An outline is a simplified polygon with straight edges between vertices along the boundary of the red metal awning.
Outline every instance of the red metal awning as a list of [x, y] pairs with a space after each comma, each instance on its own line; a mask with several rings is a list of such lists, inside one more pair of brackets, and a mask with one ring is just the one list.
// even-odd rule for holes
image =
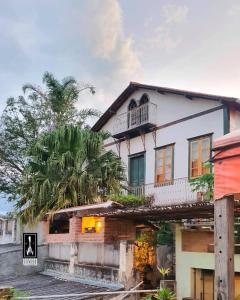
[[220, 199], [226, 196], [240, 194], [240, 130], [236, 130], [215, 140], [214, 143], [214, 148], [215, 154], [213, 159], [214, 163], [214, 200]]

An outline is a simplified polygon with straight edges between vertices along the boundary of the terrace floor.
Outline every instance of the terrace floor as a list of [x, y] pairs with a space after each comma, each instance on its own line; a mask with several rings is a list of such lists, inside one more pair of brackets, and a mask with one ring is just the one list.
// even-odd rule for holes
[[[8, 278], [1, 280], [0, 286], [10, 286], [22, 291], [26, 291], [26, 296], [44, 296], [57, 295], [76, 294], [96, 292], [101, 292], [109, 290], [107, 289], [94, 286], [86, 285], [81, 283], [61, 280], [50, 276], [39, 274], [33, 274], [35, 275], [30, 275]], [[56, 298], [48, 297], [44, 298], [44, 300], [48, 299], [68, 300], [87, 299], [91, 298], [88, 296], [65, 296], [67, 297]], [[95, 299], [93, 296], [91, 299]]]

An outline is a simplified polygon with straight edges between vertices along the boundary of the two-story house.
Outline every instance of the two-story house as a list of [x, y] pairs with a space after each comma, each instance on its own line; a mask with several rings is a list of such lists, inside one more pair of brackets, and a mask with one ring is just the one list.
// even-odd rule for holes
[[[193, 192], [189, 181], [202, 175], [213, 171], [206, 163], [211, 157], [211, 149], [213, 140], [235, 129], [240, 128], [240, 100], [235, 98], [213, 95], [135, 83], [131, 83], [112, 104], [92, 128], [96, 131], [105, 130], [111, 133], [111, 137], [107, 140], [105, 145], [106, 149], [111, 149], [117, 153], [127, 168], [127, 178], [130, 192], [139, 195], [152, 196], [155, 205], [162, 206], [177, 204], [192, 203], [202, 200], [197, 191]], [[211, 226], [208, 228], [204, 226], [189, 230], [180, 223], [176, 228], [176, 265], [177, 299], [185, 299], [184, 297], [193, 297], [188, 299], [199, 299], [204, 300], [213, 299], [213, 274], [214, 266], [213, 243], [213, 231]], [[235, 271], [240, 273], [239, 264], [239, 255], [236, 255], [235, 264]], [[236, 283], [240, 278], [236, 272]], [[236, 287], [236, 296], [240, 291]]]

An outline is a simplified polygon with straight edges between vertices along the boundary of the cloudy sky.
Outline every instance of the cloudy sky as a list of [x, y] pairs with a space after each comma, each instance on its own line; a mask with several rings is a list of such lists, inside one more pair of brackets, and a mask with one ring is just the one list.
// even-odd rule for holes
[[72, 74], [79, 82], [92, 83], [96, 88], [97, 93], [93, 96], [86, 94], [82, 95], [79, 102], [79, 106], [95, 107], [103, 111], [126, 86], [131, 81], [135, 81], [165, 86], [240, 97], [240, 1], [218, 0], [184, 1], [176, 0], [68, 0], [1, 0], [0, 8], [0, 112], [4, 107], [7, 97], [21, 95], [21, 86], [27, 82], [41, 84], [41, 76], [46, 70], [54, 73], [59, 79]]

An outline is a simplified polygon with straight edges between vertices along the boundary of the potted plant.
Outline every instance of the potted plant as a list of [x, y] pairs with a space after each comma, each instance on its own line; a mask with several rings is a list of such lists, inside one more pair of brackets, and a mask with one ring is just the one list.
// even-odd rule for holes
[[166, 276], [168, 276], [170, 272], [170, 268], [158, 267], [158, 270], [162, 278], [162, 280], [160, 282], [160, 288], [165, 288], [165, 280]]
[[174, 293], [167, 288], [160, 288], [155, 294], [151, 295], [147, 295], [144, 299], [145, 300], [156, 300], [154, 299], [159, 300], [176, 300], [176, 296], [175, 293]]

